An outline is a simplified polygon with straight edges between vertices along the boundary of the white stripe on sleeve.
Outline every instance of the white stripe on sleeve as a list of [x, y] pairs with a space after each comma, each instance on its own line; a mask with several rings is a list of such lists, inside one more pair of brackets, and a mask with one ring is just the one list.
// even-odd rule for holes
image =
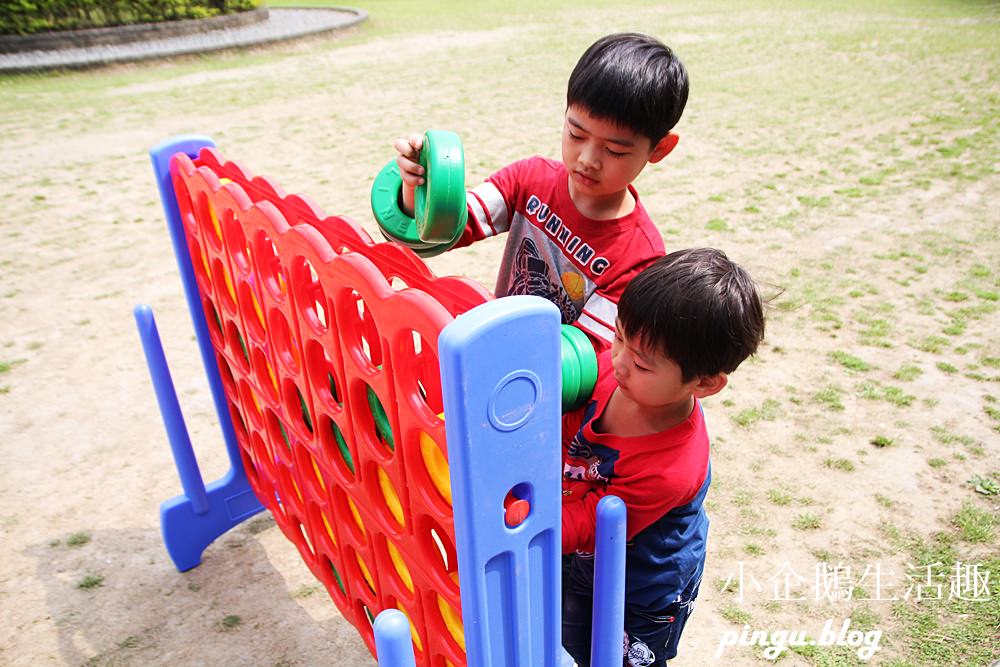
[[586, 302], [583, 309], [584, 313], [610, 331], [613, 337], [618, 309], [617, 303], [607, 298], [595, 291]]
[[486, 236], [507, 232], [510, 226], [510, 218], [506, 203], [499, 189], [491, 182], [485, 181], [468, 192], [467, 199], [470, 205], [470, 211], [474, 216], [478, 225]]
[[603, 323], [593, 318], [586, 312], [581, 314], [576, 323], [581, 328], [595, 336], [610, 342], [614, 340], [614, 330], [609, 328]]

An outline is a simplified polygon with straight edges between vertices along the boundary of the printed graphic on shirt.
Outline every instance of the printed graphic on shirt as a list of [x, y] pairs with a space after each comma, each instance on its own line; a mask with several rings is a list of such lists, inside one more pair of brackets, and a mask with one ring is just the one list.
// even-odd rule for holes
[[562, 323], [571, 323], [577, 319], [579, 310], [565, 289], [562, 279], [554, 280], [550, 274], [549, 267], [532, 239], [525, 237], [521, 241], [515, 256], [512, 279], [508, 294], [519, 295], [533, 295], [547, 299], [560, 309]]
[[619, 457], [619, 451], [599, 445], [593, 445], [585, 441], [579, 432], [574, 437], [568, 449], [563, 474], [564, 478], [570, 480], [607, 483], [614, 474], [614, 466]]
[[634, 640], [630, 645], [628, 642], [628, 637], [626, 633], [626, 645], [625, 656], [630, 667], [647, 667], [653, 664], [655, 657], [653, 652], [646, 643], [638, 639]]
[[550, 207], [548, 203], [544, 202], [536, 195], [531, 195], [525, 206], [525, 214], [530, 218], [534, 218], [553, 240], [564, 248], [567, 256], [572, 256], [596, 276], [600, 276], [609, 269], [611, 263], [606, 257], [596, 256], [595, 250], [578, 236], [574, 232]]

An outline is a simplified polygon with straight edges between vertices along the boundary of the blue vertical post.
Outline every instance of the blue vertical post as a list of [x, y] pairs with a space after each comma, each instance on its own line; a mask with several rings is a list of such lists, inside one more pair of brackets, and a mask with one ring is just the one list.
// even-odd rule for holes
[[[513, 296], [488, 302], [459, 317], [441, 332], [439, 350], [463, 616], [467, 663], [479, 667], [561, 664], [560, 586], [561, 442], [560, 315], [553, 304], [536, 296]], [[525, 520], [513, 527], [506, 526], [503, 501], [510, 490], [531, 507]]]
[[230, 470], [221, 478], [205, 487], [180, 411], [151, 311], [145, 306], [136, 307], [135, 316], [175, 460], [185, 493], [162, 503], [160, 510], [161, 529], [167, 550], [177, 568], [184, 571], [199, 565], [203, 551], [217, 537], [263, 508], [252, 492], [244, 470], [213, 347], [210, 338], [169, 170], [170, 158], [180, 151], [194, 158], [202, 147], [215, 145], [210, 138], [197, 136], [181, 136], [165, 141], [150, 151], [154, 172], [196, 336], [230, 463]]
[[379, 667], [415, 667], [415, 660], [409, 622], [406, 616], [399, 610], [390, 608], [382, 611], [376, 618], [373, 624], [377, 663]]
[[225, 444], [230, 461], [241, 470], [238, 446], [233, 429], [214, 351], [209, 334], [202, 304], [169, 169], [170, 158], [180, 151], [194, 158], [203, 147], [214, 147], [215, 143], [208, 137], [193, 135], [181, 135], [167, 140], [150, 150], [153, 168], [190, 314], [195, 331], [199, 349], [222, 430]]
[[596, 510], [595, 566], [591, 648], [591, 667], [621, 667], [623, 658], [622, 640], [624, 629], [625, 557], [626, 535], [626, 506], [620, 498], [609, 494], [599, 501]]
[[209, 507], [205, 485], [191, 443], [171, 377], [152, 310], [149, 306], [139, 305], [133, 311], [160, 410], [163, 418], [172, 452], [185, 496], [190, 499], [192, 512], [199, 515], [205, 514]]

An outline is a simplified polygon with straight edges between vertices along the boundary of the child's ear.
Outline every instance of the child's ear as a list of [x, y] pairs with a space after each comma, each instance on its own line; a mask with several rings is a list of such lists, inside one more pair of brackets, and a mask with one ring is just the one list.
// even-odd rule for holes
[[669, 131], [654, 147], [648, 162], [653, 163], [657, 163], [667, 156], [676, 146], [679, 140], [679, 135]]
[[692, 394], [697, 398], [702, 399], [719, 393], [728, 384], [728, 378], [727, 374], [722, 372], [709, 376], [702, 376], [698, 378], [692, 390]]

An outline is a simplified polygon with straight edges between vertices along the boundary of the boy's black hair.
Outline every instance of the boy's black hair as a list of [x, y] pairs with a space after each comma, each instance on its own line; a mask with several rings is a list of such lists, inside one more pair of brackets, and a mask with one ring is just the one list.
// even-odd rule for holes
[[697, 377], [733, 372], [743, 360], [754, 354], [764, 336], [765, 322], [762, 300], [752, 279], [744, 269], [729, 259], [723, 251], [711, 248], [696, 248], [677, 251], [657, 260], [635, 277], [627, 286], [618, 304], [618, 321], [624, 335], [666, 355], [680, 366], [683, 381], [688, 382]]
[[686, 104], [689, 86], [687, 73], [684, 66], [669, 47], [653, 37], [637, 33], [617, 33], [603, 37], [589, 47], [580, 58], [570, 76], [567, 91], [567, 106], [579, 105], [595, 117], [608, 120], [644, 135], [655, 145], [678, 123]]

